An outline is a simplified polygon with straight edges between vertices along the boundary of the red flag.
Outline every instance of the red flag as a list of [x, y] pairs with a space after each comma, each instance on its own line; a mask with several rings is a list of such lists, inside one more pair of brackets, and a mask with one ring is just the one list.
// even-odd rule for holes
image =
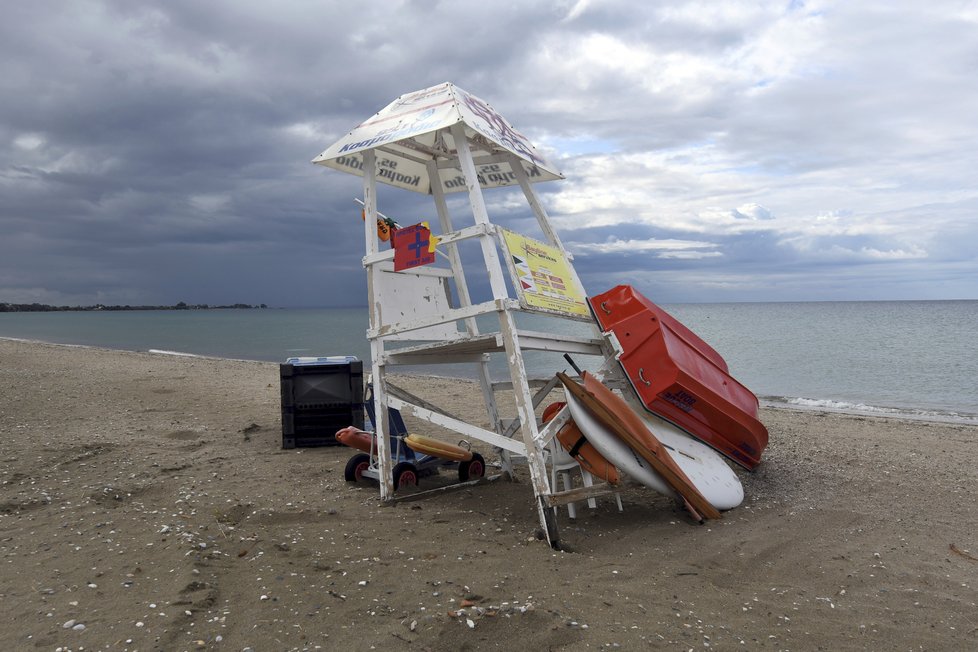
[[433, 263], [435, 259], [435, 252], [432, 246], [432, 235], [425, 222], [414, 225], [399, 228], [393, 233], [394, 261], [394, 271], [400, 271]]

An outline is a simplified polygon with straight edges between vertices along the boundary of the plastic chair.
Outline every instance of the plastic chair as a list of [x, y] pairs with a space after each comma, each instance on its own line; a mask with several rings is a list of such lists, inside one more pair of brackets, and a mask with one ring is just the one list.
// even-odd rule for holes
[[[561, 478], [564, 490], [569, 491], [573, 486], [571, 474], [575, 469], [581, 473], [582, 484], [586, 487], [591, 487], [594, 483], [592, 474], [583, 469], [574, 458], [569, 455], [554, 439], [550, 444], [549, 452], [552, 469], [551, 484], [555, 487], [557, 476]], [[566, 504], [569, 518], [576, 519], [576, 507], [574, 501]], [[592, 496], [586, 499], [589, 509], [596, 509], [597, 505], [596, 498]], [[619, 493], [616, 490], [614, 494], [618, 509], [621, 513], [623, 508]]]

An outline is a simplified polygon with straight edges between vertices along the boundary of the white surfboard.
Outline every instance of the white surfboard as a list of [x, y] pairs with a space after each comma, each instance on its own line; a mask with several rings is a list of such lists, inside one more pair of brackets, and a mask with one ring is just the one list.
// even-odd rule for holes
[[653, 414], [644, 413], [640, 415], [648, 428], [669, 452], [673, 459], [689, 478], [691, 482], [710, 503], [719, 510], [729, 510], [743, 503], [744, 491], [740, 479], [724, 458], [716, 451], [685, 432], [675, 425]]
[[[639, 414], [649, 429], [662, 444], [699, 492], [715, 507], [720, 510], [732, 509], [743, 502], [744, 494], [742, 485], [736, 474], [717, 452], [693, 438], [672, 424], [652, 414]], [[567, 392], [566, 398], [573, 420], [587, 439], [605, 458], [622, 472], [637, 482], [667, 496], [678, 497], [676, 493], [654, 469], [637, 453], [623, 441], [594, 418], [574, 396]]]

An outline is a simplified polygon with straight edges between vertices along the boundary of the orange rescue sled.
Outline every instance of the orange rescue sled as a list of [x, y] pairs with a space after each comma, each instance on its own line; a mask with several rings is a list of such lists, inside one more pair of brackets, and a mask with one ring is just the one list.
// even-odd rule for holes
[[623, 349], [619, 361], [641, 401], [648, 410], [676, 424], [733, 461], [748, 469], [753, 469], [760, 461], [761, 454], [768, 443], [768, 431], [758, 419], [758, 400], [752, 392], [729, 375], [726, 363], [716, 351], [681, 323], [630, 286], [622, 285], [589, 299], [592, 310], [603, 331], [613, 333]]

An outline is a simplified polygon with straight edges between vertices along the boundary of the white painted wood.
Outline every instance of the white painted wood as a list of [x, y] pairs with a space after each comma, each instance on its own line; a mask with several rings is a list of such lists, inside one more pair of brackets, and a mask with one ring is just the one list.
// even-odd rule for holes
[[542, 498], [552, 493], [545, 465], [543, 448], [540, 444], [532, 397], [527, 382], [527, 376], [515, 322], [512, 311], [499, 312], [500, 330], [504, 339], [507, 360], [513, 385], [517, 411], [522, 437], [526, 450], [526, 457], [537, 502], [538, 515], [549, 543], [555, 546], [556, 531], [551, 532], [552, 515], [547, 514]]
[[[388, 351], [389, 358], [399, 364], [407, 364], [398, 359], [409, 355], [420, 360], [422, 356], [430, 356], [426, 364], [436, 363], [444, 355], [499, 353], [505, 351], [505, 341], [501, 333], [487, 333], [471, 336], [464, 334], [438, 342], [404, 347]], [[521, 349], [584, 354], [589, 355], [601, 355], [603, 350], [598, 342], [588, 338], [580, 338], [540, 332], [519, 330]]]
[[[427, 266], [412, 268], [408, 273], [420, 276], [424, 276], [436, 278], [453, 279], [454, 275], [451, 269]], [[393, 259], [374, 262], [383, 272], [394, 273]], [[401, 272], [395, 272], [400, 274]]]
[[465, 363], [474, 364], [482, 363], [485, 354], [481, 353], [471, 353], [445, 354], [434, 356], [427, 354], [414, 354], [408, 353], [400, 354], [395, 351], [387, 351], [384, 355], [384, 364], [397, 365], [420, 365], [443, 364], [461, 364]]
[[532, 331], [520, 330], [520, 338], [523, 348], [537, 350], [583, 354], [588, 355], [600, 355], [602, 351], [602, 341], [596, 338], [592, 338]]
[[362, 265], [365, 267], [372, 265], [388, 262], [392, 267], [393, 263], [394, 253], [393, 249], [390, 249], [368, 254], [362, 258]]
[[497, 433], [475, 426], [392, 396], [387, 398], [389, 405], [404, 412], [434, 424], [447, 428], [465, 436], [482, 441], [520, 455], [526, 455], [526, 448], [523, 442], [513, 439], [503, 437]]
[[467, 318], [499, 311], [504, 304], [494, 300], [480, 304], [472, 305], [466, 307], [447, 310], [440, 314], [432, 315], [406, 322], [382, 325], [377, 328], [371, 327], [368, 333], [368, 337], [380, 337], [389, 336], [408, 331], [429, 327], [438, 324], [460, 320]]
[[[375, 431], [378, 443], [378, 452], [377, 457], [381, 498], [388, 501], [393, 495], [392, 466], [389, 433], [387, 432], [385, 378], [384, 366], [380, 362], [384, 357], [384, 343], [382, 339], [376, 338], [370, 340], [371, 352], [371, 367], [374, 386]], [[378, 239], [376, 232], [376, 162], [373, 150], [363, 152], [364, 175], [363, 182], [366, 250], [368, 255], [377, 253]], [[379, 276], [382, 272], [377, 266], [367, 266], [368, 282], [369, 318], [371, 327], [379, 326], [381, 322], [381, 304], [378, 297]]]
[[[465, 134], [465, 128], [463, 123], [456, 123], [451, 129], [462, 172], [465, 179], [471, 207], [476, 224], [490, 225], [490, 221], [488, 215], [470, 150]], [[508, 294], [494, 238], [484, 235], [480, 239], [480, 244], [485, 262], [493, 297], [497, 299], [507, 298]]]
[[[375, 290], [375, 299], [380, 307], [380, 329], [389, 326], [393, 327], [402, 322], [429, 320], [431, 315], [441, 315], [451, 310], [447, 279], [408, 272], [397, 272], [382, 270], [376, 276], [379, 281]], [[459, 332], [454, 320], [391, 335], [388, 339], [395, 339], [438, 341], [457, 337]]]

